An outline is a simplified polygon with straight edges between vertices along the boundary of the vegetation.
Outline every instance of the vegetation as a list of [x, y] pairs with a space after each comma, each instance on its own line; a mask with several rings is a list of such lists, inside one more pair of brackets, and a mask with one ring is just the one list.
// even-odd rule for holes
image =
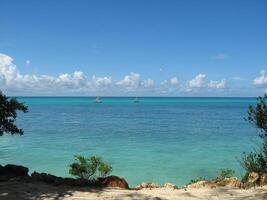
[[86, 158], [82, 156], [75, 156], [75, 162], [70, 165], [69, 173], [79, 178], [86, 179], [94, 179], [100, 177], [105, 177], [112, 172], [112, 168], [110, 165], [103, 161], [101, 157], [96, 156], [92, 156], [88, 158]]
[[215, 179], [219, 180], [223, 180], [223, 179], [232, 177], [234, 175], [235, 171], [228, 168], [224, 168], [226, 169], [221, 169], [220, 173], [219, 171], [219, 176]]
[[15, 98], [9, 98], [6, 96], [0, 91], [0, 136], [1, 136], [5, 133], [9, 133], [13, 135], [14, 134], [18, 134], [22, 135], [23, 133], [23, 129], [18, 128], [15, 124], [15, 123], [17, 116], [17, 111], [21, 111], [25, 113], [28, 111], [28, 107], [21, 103]]
[[188, 185], [201, 181], [206, 181], [204, 180], [215, 182], [221, 181], [225, 179], [225, 178], [229, 178], [233, 176], [235, 172], [233, 172], [235, 171], [228, 168], [223, 168], [225, 169], [221, 169], [218, 174], [217, 177], [210, 179], [206, 179], [202, 177], [195, 179], [191, 179], [189, 183], [185, 184]]
[[267, 107], [266, 102], [267, 96], [265, 93], [264, 97], [258, 97], [258, 102], [256, 106], [255, 107], [251, 106], [249, 106], [247, 120], [255, 125], [260, 131], [259, 137], [262, 139], [261, 144], [261, 145], [258, 151], [255, 150], [249, 153], [244, 153], [241, 161], [240, 162], [242, 166], [246, 171], [246, 173], [245, 177], [247, 177], [249, 173], [253, 172], [262, 173], [267, 173]]
[[189, 185], [197, 182], [206, 180], [207, 179], [201, 177], [196, 179], [191, 179], [189, 183], [185, 184], [188, 185]]

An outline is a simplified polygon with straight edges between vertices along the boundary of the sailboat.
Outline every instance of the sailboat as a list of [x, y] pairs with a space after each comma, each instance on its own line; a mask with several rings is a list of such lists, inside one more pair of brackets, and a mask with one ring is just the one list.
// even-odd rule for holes
[[95, 103], [102, 103], [102, 102], [99, 96], [97, 96], [95, 100]]
[[134, 103], [139, 103], [139, 101], [138, 97], [135, 97], [134, 99]]

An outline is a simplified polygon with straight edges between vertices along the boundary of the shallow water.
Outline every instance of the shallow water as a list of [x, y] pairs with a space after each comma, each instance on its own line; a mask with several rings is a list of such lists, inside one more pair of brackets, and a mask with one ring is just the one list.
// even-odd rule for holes
[[256, 146], [257, 134], [256, 129], [243, 119], [247, 114], [247, 106], [256, 102], [254, 98], [140, 98], [140, 103], [134, 103], [132, 98], [102, 98], [102, 103], [98, 104], [94, 103], [94, 98], [90, 97], [31, 97], [24, 98], [18, 98], [29, 106], [29, 112], [18, 117], [18, 125], [24, 128], [25, 134], [21, 136], [2, 136], [0, 142], [0, 163], [4, 164], [8, 163], [21, 164], [29, 167], [32, 172], [33, 170], [51, 173], [62, 176], [68, 176], [68, 165], [73, 161], [73, 155], [100, 155], [112, 165], [114, 169], [113, 174], [123, 176], [133, 186], [143, 182], [158, 182], [162, 184], [166, 182], [172, 182], [180, 186], [194, 178], [203, 177], [213, 177], [222, 168], [231, 168], [235, 170], [238, 177], [242, 174], [242, 170], [237, 160], [244, 151], [248, 151]]

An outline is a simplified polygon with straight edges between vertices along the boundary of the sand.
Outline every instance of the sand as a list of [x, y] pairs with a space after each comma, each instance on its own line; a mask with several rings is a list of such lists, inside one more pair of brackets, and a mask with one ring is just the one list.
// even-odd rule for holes
[[23, 183], [15, 181], [10, 181], [6, 182], [0, 182], [0, 199], [7, 200], [30, 200], [32, 199], [37, 200], [41, 199], [46, 200], [58, 200], [62, 199], [71, 200], [122, 200], [161, 200], [194, 200], [198, 199], [209, 200], [223, 200], [227, 199], [232, 200], [239, 200], [243, 199], [250, 200], [252, 199], [259, 200], [267, 199], [267, 186], [249, 189], [248, 190], [240, 189], [233, 189], [224, 187], [212, 189], [190, 189], [192, 190], [176, 189], [159, 188], [157, 189], [143, 189], [138, 191], [118, 189], [113, 188], [97, 189], [85, 188], [74, 188], [66, 186], [54, 186], [43, 183]]

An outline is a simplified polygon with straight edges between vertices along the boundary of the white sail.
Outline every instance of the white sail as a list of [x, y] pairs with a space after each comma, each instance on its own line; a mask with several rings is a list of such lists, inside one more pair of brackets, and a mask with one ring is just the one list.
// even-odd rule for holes
[[102, 102], [99, 96], [97, 96], [95, 100], [95, 103], [101, 103]]
[[138, 103], [139, 101], [138, 97], [135, 97], [134, 99], [134, 103]]

